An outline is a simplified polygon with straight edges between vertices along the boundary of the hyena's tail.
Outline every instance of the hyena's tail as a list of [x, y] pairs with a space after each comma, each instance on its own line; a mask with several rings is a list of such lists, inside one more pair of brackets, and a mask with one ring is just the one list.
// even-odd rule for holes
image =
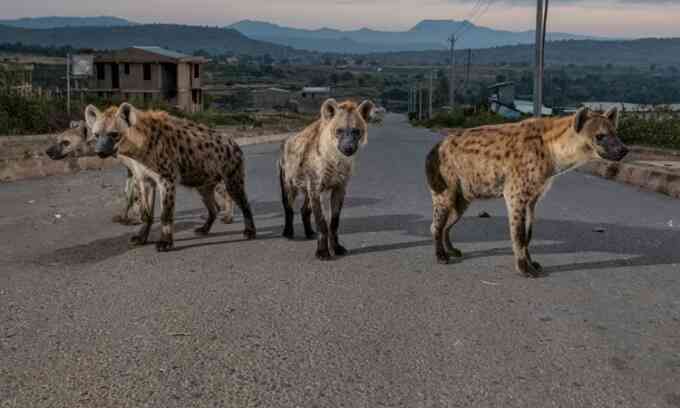
[[443, 192], [447, 187], [446, 182], [441, 173], [441, 163], [439, 151], [442, 142], [438, 142], [429, 153], [426, 160], [426, 173], [428, 184], [431, 190], [437, 193]]

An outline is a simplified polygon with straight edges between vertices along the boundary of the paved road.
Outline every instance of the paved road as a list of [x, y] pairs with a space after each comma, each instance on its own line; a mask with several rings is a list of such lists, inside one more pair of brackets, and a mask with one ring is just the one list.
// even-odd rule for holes
[[[352, 254], [327, 264], [314, 259], [314, 242], [281, 239], [282, 215], [274, 172], [278, 145], [247, 147], [249, 192], [259, 230], [259, 240], [242, 242], [241, 224], [217, 225], [212, 236], [196, 238], [190, 230], [200, 224], [203, 212], [197, 195], [182, 189], [179, 194], [176, 252], [157, 254], [153, 246], [128, 250], [127, 241], [133, 230], [108, 221], [121, 204], [116, 195], [123, 181], [123, 171], [113, 170], [0, 185], [0, 407], [533, 407], [680, 407], [680, 201], [574, 172], [559, 179], [539, 208], [533, 250], [550, 275], [531, 281], [514, 273], [503, 204], [499, 201], [477, 202], [453, 232], [466, 258], [449, 266], [435, 265], [429, 237], [430, 205], [423, 172], [424, 156], [439, 136], [410, 128], [397, 116], [389, 116], [383, 127], [373, 129], [350, 188], [340, 236]], [[479, 211], [488, 211], [492, 218], [477, 218]]]

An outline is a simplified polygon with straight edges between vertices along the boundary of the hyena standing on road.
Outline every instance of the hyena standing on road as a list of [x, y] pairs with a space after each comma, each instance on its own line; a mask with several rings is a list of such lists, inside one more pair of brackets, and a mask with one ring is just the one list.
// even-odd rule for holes
[[333, 99], [329, 99], [321, 106], [321, 118], [298, 134], [290, 138], [283, 144], [282, 153], [279, 163], [279, 172], [285, 219], [284, 236], [290, 239], [294, 237], [293, 220], [294, 215], [293, 208], [298, 191], [304, 195], [304, 201], [301, 212], [306, 238], [311, 239], [316, 235], [311, 225], [311, 215], [314, 214], [319, 233], [316, 257], [322, 260], [331, 260], [330, 247], [336, 256], [346, 255], [347, 251], [338, 241], [338, 232], [340, 215], [348, 183], [353, 171], [354, 159], [359, 148], [367, 143], [367, 124], [374, 106], [372, 102], [366, 100], [359, 105], [349, 101], [339, 104]]
[[433, 219], [431, 230], [438, 262], [447, 264], [450, 255], [461, 257], [461, 252], [452, 246], [449, 235], [451, 228], [460, 218], [473, 199], [505, 197], [515, 258], [516, 269], [526, 276], [535, 277], [541, 275], [542, 267], [533, 261], [527, 249], [532, 236], [532, 226], [535, 206], [540, 198], [548, 189], [554, 176], [576, 167], [592, 159], [600, 158], [619, 161], [629, 152], [617, 136], [618, 112], [615, 108], [602, 115], [581, 108], [574, 116], [560, 118], [530, 119], [519, 123], [475, 128], [448, 137], [433, 148], [427, 157], [426, 171], [433, 202]]
[[133, 173], [141, 195], [143, 227], [130, 243], [143, 246], [147, 241], [153, 221], [155, 197], [155, 187], [159, 190], [161, 209], [161, 237], [155, 248], [160, 251], [170, 250], [174, 246], [173, 227], [176, 183], [197, 189], [209, 213], [208, 218], [203, 226], [195, 230], [197, 234], [208, 234], [218, 213], [214, 192], [217, 185], [223, 182], [229, 195], [242, 210], [245, 226], [244, 236], [248, 239], [254, 239], [256, 232], [252, 214], [245, 190], [245, 174], [243, 152], [231, 138], [224, 142], [216, 131], [205, 126], [158, 111], [140, 111], [125, 102], [118, 109], [112, 108], [101, 113], [92, 104], [86, 108], [85, 114], [88, 124], [96, 138], [95, 152], [101, 157], [117, 156]]
[[[46, 150], [46, 154], [53, 160], [63, 160], [69, 158], [75, 158], [95, 155], [95, 145], [94, 140], [88, 127], [84, 121], [75, 121], [70, 123], [70, 128], [56, 136], [56, 142]], [[126, 225], [136, 225], [141, 223], [140, 218], [140, 210], [139, 195], [136, 190], [131, 171], [128, 169], [124, 193], [126, 201], [125, 206], [121, 214], [115, 215], [112, 220], [114, 222]]]

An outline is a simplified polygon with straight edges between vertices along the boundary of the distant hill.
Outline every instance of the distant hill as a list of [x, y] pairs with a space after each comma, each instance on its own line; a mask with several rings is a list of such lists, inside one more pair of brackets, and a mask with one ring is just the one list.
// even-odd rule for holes
[[[534, 43], [534, 31], [515, 32], [499, 30], [478, 26], [468, 21], [440, 20], [423, 20], [408, 31], [379, 31], [366, 28], [346, 31], [326, 28], [315, 30], [300, 29], [281, 26], [267, 22], [244, 20], [228, 26], [251, 38], [308, 50], [319, 51], [337, 50], [342, 52], [353, 53], [387, 52], [392, 51], [417, 51], [443, 49], [447, 47], [447, 40], [452, 33], [464, 34], [456, 46], [462, 48], [485, 48], [509, 45]], [[583, 39], [597, 39], [593, 37], [574, 34], [560, 33], [549, 33], [548, 38], [552, 40]]]
[[[638, 40], [618, 41], [569, 40], [547, 42], [545, 50], [546, 64], [561, 65], [596, 65], [600, 66], [608, 64], [617, 65], [645, 66], [658, 65], [673, 65], [680, 66], [680, 38], [658, 39], [651, 38]], [[532, 64], [534, 57], [534, 47], [530, 45], [518, 45], [472, 50], [472, 64]], [[376, 53], [367, 56], [371, 59], [387, 65], [436, 64], [447, 64], [449, 60], [449, 52], [441, 51], [419, 51], [411, 52]], [[467, 59], [467, 50], [462, 50], [456, 53], [456, 60], [462, 63]]]
[[21, 28], [34, 29], [46, 29], [62, 27], [85, 27], [90, 26], [103, 27], [128, 26], [137, 24], [121, 18], [108, 16], [86, 17], [64, 17], [55, 16], [51, 17], [40, 17], [24, 18], [9, 20], [0, 20], [0, 25], [4, 25]]
[[299, 51], [283, 46], [251, 39], [233, 29], [179, 25], [153, 24], [110, 27], [67, 27], [47, 29], [26, 29], [0, 25], [0, 43], [21, 43], [27, 45], [54, 46], [71, 46], [75, 48], [118, 49], [133, 46], [155, 45], [188, 53], [199, 50], [204, 50], [213, 54], [243, 54], [256, 56], [268, 54], [274, 57], [291, 57], [309, 52]]

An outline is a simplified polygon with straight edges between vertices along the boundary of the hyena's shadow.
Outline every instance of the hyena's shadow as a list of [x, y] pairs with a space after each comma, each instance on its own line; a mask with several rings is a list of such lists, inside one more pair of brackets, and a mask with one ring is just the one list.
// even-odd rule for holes
[[[87, 243], [64, 248], [60, 248], [47, 254], [41, 255], [33, 259], [33, 263], [69, 266], [74, 266], [100, 262], [123, 254], [134, 249], [129, 243], [130, 238], [137, 232], [137, 227], [133, 227], [128, 233], [100, 239]], [[175, 231], [179, 232], [194, 229], [202, 224], [198, 222], [179, 222], [175, 224]], [[159, 224], [155, 224], [156, 228], [153, 229], [150, 235], [149, 246], [158, 235]]]
[[[588, 270], [618, 267], [665, 265], [680, 263], [680, 231], [664, 228], [651, 228], [576, 221], [543, 219], [538, 218], [534, 225], [534, 237], [530, 249], [540, 263], [542, 254], [567, 254], [590, 253], [615, 254], [612, 259], [556, 265], [542, 262], [546, 273], [553, 273], [580, 270]], [[410, 248], [432, 246], [430, 231], [431, 220], [416, 214], [396, 214], [377, 216], [346, 218], [341, 221], [340, 234], [352, 234], [397, 231], [407, 236], [424, 238], [398, 243], [351, 248], [349, 256]], [[493, 216], [489, 218], [481, 218], [474, 216], [464, 217], [452, 230], [452, 243], [498, 243], [497, 248], [480, 250], [464, 251], [463, 263], [471, 259], [492, 256], [508, 256], [512, 255], [507, 216]], [[431, 258], [434, 263], [434, 250]]]

